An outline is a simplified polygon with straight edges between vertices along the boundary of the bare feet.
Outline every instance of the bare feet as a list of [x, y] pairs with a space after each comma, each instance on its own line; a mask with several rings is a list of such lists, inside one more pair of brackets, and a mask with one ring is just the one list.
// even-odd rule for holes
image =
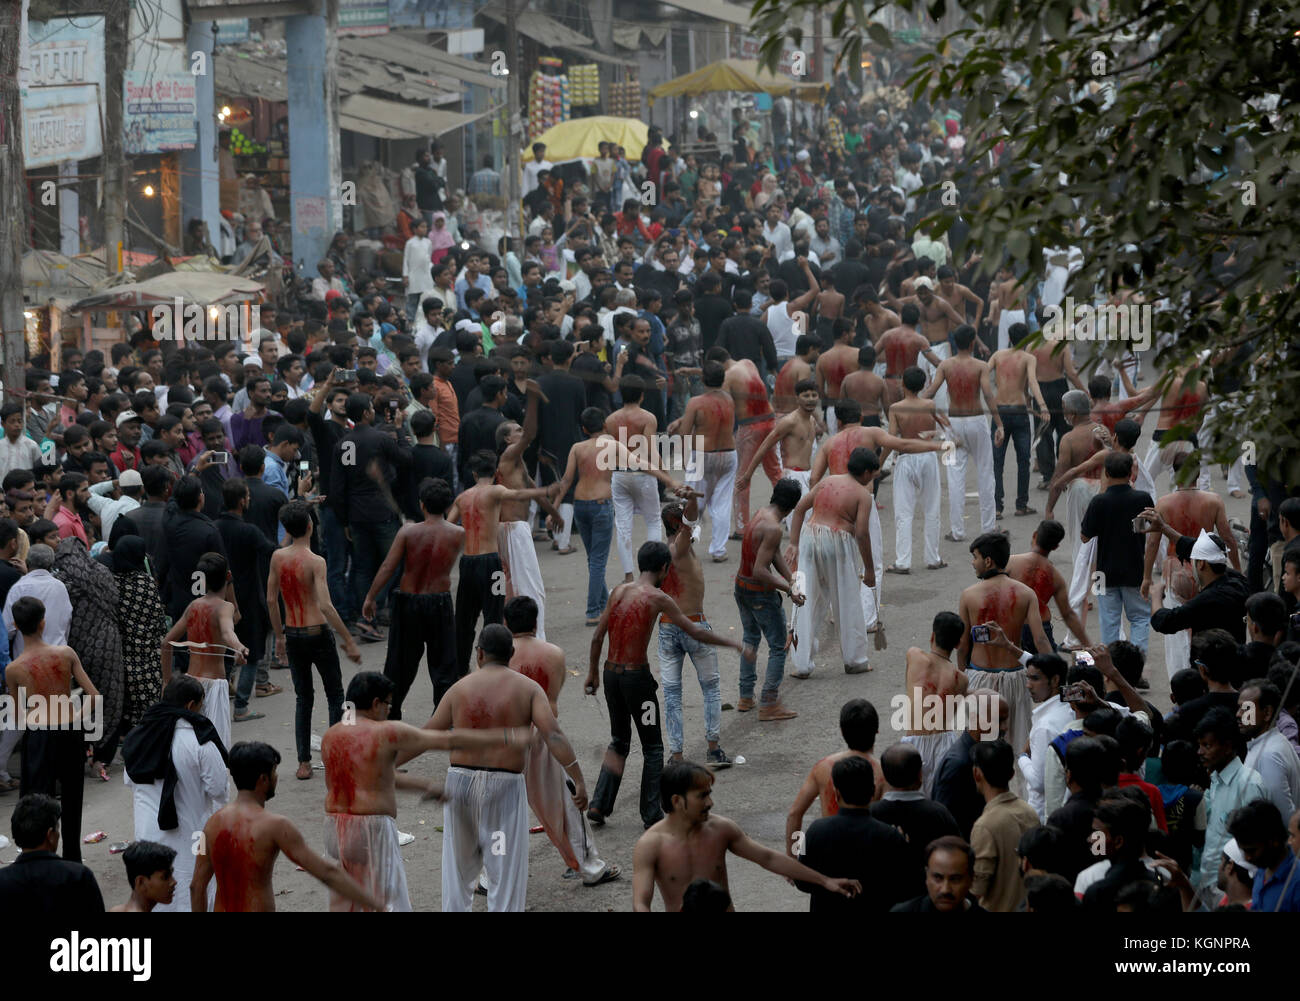
[[299, 763], [296, 773], [296, 778], [300, 780], [307, 780], [312, 778], [313, 769], [311, 761], [305, 761]]

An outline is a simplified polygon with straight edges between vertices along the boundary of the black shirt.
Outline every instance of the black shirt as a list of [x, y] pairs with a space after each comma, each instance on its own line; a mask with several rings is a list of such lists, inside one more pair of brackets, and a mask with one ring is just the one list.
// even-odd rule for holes
[[814, 820], [806, 833], [801, 861], [810, 868], [826, 876], [858, 879], [863, 891], [852, 899], [830, 892], [815, 884], [796, 881], [797, 888], [811, 895], [810, 911], [831, 914], [883, 913], [908, 897], [914, 887], [909, 871], [912, 856], [905, 839], [893, 828], [873, 818], [869, 809], [841, 807], [837, 815]]
[[450, 456], [441, 448], [435, 445], [425, 445], [417, 444], [412, 449], [412, 459], [410, 467], [404, 474], [405, 488], [402, 493], [404, 514], [413, 521], [423, 521], [423, 515], [419, 499], [420, 485], [428, 478], [443, 479], [451, 488], [454, 484], [454, 468]]
[[469, 459], [476, 451], [485, 449], [497, 454], [495, 435], [497, 427], [507, 419], [499, 410], [484, 406], [480, 406], [464, 415], [461, 420], [458, 437], [458, 469], [461, 485], [473, 486], [475, 480], [469, 469]]
[[638, 289], [655, 290], [660, 292], [664, 304], [671, 303], [672, 297], [679, 285], [678, 277], [675, 271], [671, 272], [665, 269], [657, 269], [651, 264], [646, 263], [638, 267], [634, 273], [633, 284]]
[[[383, 523], [398, 517], [389, 489], [395, 477], [393, 467], [406, 468], [411, 462], [411, 448], [397, 441], [394, 437], [367, 424], [353, 427], [336, 445], [333, 457], [332, 491], [327, 500], [345, 527], [353, 523]], [[382, 488], [372, 475], [370, 467], [377, 460], [380, 466], [380, 479], [386, 485]]]
[[319, 466], [319, 479], [320, 493], [327, 497], [331, 494], [332, 464], [330, 460], [338, 443], [346, 433], [348, 429], [344, 423], [333, 419], [327, 419], [321, 414], [309, 411], [307, 419]]
[[544, 418], [539, 421], [538, 440], [540, 451], [546, 453], [542, 458], [552, 462], [556, 468], [556, 479], [562, 476], [568, 460], [569, 449], [584, 437], [580, 425], [581, 412], [587, 407], [587, 391], [581, 379], [564, 370], [553, 370], [538, 378], [538, 385], [549, 402], [544, 405]]
[[466, 400], [470, 392], [476, 388], [478, 382], [475, 372], [475, 365], [482, 359], [476, 356], [463, 356], [453, 368], [449, 380], [457, 394], [459, 413], [463, 414], [467, 411]]
[[951, 835], [960, 836], [961, 832], [950, 811], [942, 804], [924, 797], [917, 799], [885, 799], [872, 804], [870, 810], [872, 817], [891, 827], [900, 828], [905, 835], [909, 857], [907, 868], [910, 895], [925, 893], [924, 879], [925, 849], [936, 838]]
[[[1250, 594], [1250, 588], [1244, 574], [1228, 567], [1192, 598], [1176, 608], [1161, 608], [1152, 614], [1150, 622], [1151, 629], [1164, 634], [1176, 633], [1184, 629], [1191, 629], [1194, 634], [1216, 628], [1229, 632], [1238, 643], [1245, 643], [1245, 603]], [[1177, 556], [1185, 561], [1189, 560], [1194, 539], [1189, 536], [1181, 536], [1177, 542]]]
[[586, 406], [604, 410], [607, 414], [612, 411], [612, 400], [610, 392], [605, 389], [604, 380], [610, 375], [606, 368], [608, 363], [601, 361], [597, 355], [585, 351], [574, 355], [569, 371], [584, 384]]
[[442, 193], [446, 183], [432, 166], [415, 166], [414, 171], [414, 176], [416, 191], [416, 202], [421, 211], [440, 211], [443, 207]]
[[[279, 488], [269, 485], [259, 477], [247, 477], [245, 481], [250, 493], [250, 500], [242, 518], [249, 524], [255, 527], [268, 539], [274, 543], [280, 536], [279, 512], [289, 499]], [[266, 566], [269, 570], [269, 559]]]
[[847, 300], [851, 301], [853, 293], [858, 287], [866, 282], [869, 276], [867, 267], [859, 260], [847, 258], [834, 266], [832, 270], [836, 290], [844, 294]]
[[[915, 913], [938, 912], [928, 895], [922, 895], [890, 908], [891, 913]], [[963, 913], [988, 913], [977, 902], [974, 898], [967, 896], [966, 905], [962, 910]]]
[[1128, 482], [1111, 485], [1091, 500], [1081, 522], [1080, 529], [1083, 536], [1097, 539], [1096, 570], [1104, 575], [1103, 580], [1108, 588], [1140, 587], [1144, 574], [1145, 535], [1133, 532], [1132, 520], [1146, 508], [1154, 507], [1154, 500], [1147, 492], [1136, 490]]
[[700, 320], [702, 344], [705, 351], [714, 346], [717, 342], [721, 325], [734, 314], [734, 309], [729, 300], [720, 295], [706, 294], [697, 296], [695, 300], [695, 316]]
[[[1210, 691], [1179, 706], [1167, 719], [1164, 729], [1164, 738], [1166, 742], [1177, 740], [1185, 740], [1195, 744], [1194, 730], [1204, 716], [1213, 709], [1218, 708], [1226, 709], [1235, 717], [1238, 705], [1238, 693], [1234, 691], [1226, 692], [1218, 692]], [[1245, 750], [1244, 743], [1240, 750]]]
[[20, 579], [22, 575], [17, 569], [5, 562], [0, 562], [0, 606], [2, 606], [6, 598], [11, 587]]
[[179, 621], [194, 596], [191, 590], [193, 573], [200, 558], [207, 552], [217, 552], [224, 556], [228, 556], [221, 536], [212, 520], [199, 512], [176, 510], [167, 520], [165, 527], [165, 544], [161, 554], [159, 575], [162, 581], [162, 596], [173, 622]]
[[1050, 814], [1048, 818], [1048, 825], [1059, 828], [1063, 833], [1061, 867], [1060, 874], [1073, 883], [1081, 871], [1098, 860], [1092, 850], [1091, 838], [1093, 830], [1092, 824], [1095, 811], [1095, 801], [1083, 793], [1071, 795], [1064, 805]]
[[137, 508], [130, 512], [130, 519], [145, 542], [146, 550], [156, 582], [160, 579], [160, 563], [161, 553], [165, 545], [165, 534], [164, 530], [167, 508], [166, 502], [146, 500]]
[[973, 825], [983, 811], [985, 802], [975, 785], [970, 756], [976, 740], [966, 731], [949, 750], [937, 765], [931, 794], [933, 799], [947, 808], [957, 824], [963, 838], [969, 840]]
[[[11, 864], [0, 869], [0, 910], [12, 920], [28, 920], [40, 918], [76, 919], [85, 915], [105, 912], [102, 895], [93, 873], [83, 864], [64, 860], [49, 851], [25, 851]], [[72, 832], [72, 836], [79, 837], [80, 832]]]
[[738, 313], [723, 322], [719, 331], [717, 344], [726, 349], [732, 358], [737, 360], [746, 359], [752, 361], [762, 374], [775, 373], [778, 369], [776, 351], [770, 330], [761, 320], [747, 313]]

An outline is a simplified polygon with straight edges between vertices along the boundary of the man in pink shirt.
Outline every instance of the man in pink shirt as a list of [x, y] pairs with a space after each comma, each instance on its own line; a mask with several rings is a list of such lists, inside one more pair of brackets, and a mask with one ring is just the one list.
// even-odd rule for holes
[[60, 539], [76, 536], [89, 548], [90, 544], [78, 510], [85, 507], [89, 504], [89, 490], [87, 477], [79, 473], [67, 473], [59, 481], [57, 491], [57, 507], [51, 514], [53, 522], [58, 526]]

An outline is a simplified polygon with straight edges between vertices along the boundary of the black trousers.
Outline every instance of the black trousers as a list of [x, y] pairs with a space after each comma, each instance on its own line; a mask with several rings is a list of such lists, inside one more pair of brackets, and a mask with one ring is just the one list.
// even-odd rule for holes
[[384, 673], [396, 686], [389, 718], [399, 721], [402, 717], [402, 705], [418, 672], [421, 657], [426, 656], [429, 675], [433, 686], [435, 706], [460, 676], [457, 669], [456, 627], [451, 593], [411, 594], [399, 590], [392, 593], [392, 611]]
[[461, 555], [459, 563], [459, 577], [455, 605], [457, 678], [468, 675], [478, 619], [482, 613], [484, 625], [503, 622], [505, 596], [505, 576], [499, 553]]
[[647, 828], [665, 815], [660, 802], [660, 779], [663, 768], [663, 743], [660, 708], [657, 696], [658, 685], [648, 667], [619, 673], [606, 668], [603, 672], [603, 681], [611, 728], [611, 738], [590, 805], [606, 817], [612, 813], [630, 748], [632, 726], [636, 727], [644, 758], [640, 791], [640, 810], [643, 823]]
[[27, 729], [24, 736], [20, 777], [20, 798], [36, 792], [59, 797], [62, 809], [61, 823], [62, 857], [67, 861], [81, 862], [81, 826], [84, 785], [84, 769], [86, 757], [84, 734], [80, 729], [66, 730]]
[[327, 701], [329, 722], [331, 726], [339, 722], [343, 716], [344, 691], [335, 637], [328, 625], [315, 632], [308, 633], [293, 627], [285, 627], [286, 653], [295, 694], [295, 742], [299, 762], [311, 761], [311, 727], [314, 704], [314, 691], [313, 666], [320, 675]]
[[[1070, 389], [1067, 378], [1039, 382], [1040, 391], [1047, 407], [1050, 429], [1040, 437], [1036, 451], [1041, 476], [1044, 481], [1050, 481], [1054, 475], [1060, 439], [1069, 431], [1069, 426], [1062, 413], [1061, 402], [1063, 395]], [[1039, 417], [1038, 424], [1042, 423], [1044, 419]]]

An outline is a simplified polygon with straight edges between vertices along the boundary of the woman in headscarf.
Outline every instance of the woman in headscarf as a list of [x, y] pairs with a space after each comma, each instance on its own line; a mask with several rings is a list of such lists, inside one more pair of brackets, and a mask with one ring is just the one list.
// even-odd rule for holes
[[760, 190], [754, 198], [754, 210], [763, 210], [769, 202], [773, 200], [779, 191], [778, 179], [772, 174], [768, 173], [762, 177]]
[[433, 213], [433, 226], [428, 235], [433, 248], [431, 259], [433, 265], [439, 264], [454, 244], [454, 237], [446, 225], [447, 217], [445, 212], [439, 211]]
[[162, 687], [160, 652], [162, 640], [168, 630], [161, 598], [147, 563], [145, 540], [136, 533], [118, 539], [112, 551], [112, 571], [117, 583], [119, 596], [117, 610], [122, 646], [125, 687], [125, 695], [122, 713], [122, 732], [129, 731], [141, 718], [146, 710], [161, 699]]
[[66, 586], [73, 612], [67, 632], [67, 643], [77, 654], [88, 676], [102, 697], [102, 737], [93, 747], [92, 769], [104, 781], [109, 781], [108, 769], [119, 743], [124, 693], [124, 678], [121, 637], [117, 615], [119, 596], [118, 584], [110, 570], [90, 557], [84, 544], [74, 536], [58, 543], [52, 574]]

